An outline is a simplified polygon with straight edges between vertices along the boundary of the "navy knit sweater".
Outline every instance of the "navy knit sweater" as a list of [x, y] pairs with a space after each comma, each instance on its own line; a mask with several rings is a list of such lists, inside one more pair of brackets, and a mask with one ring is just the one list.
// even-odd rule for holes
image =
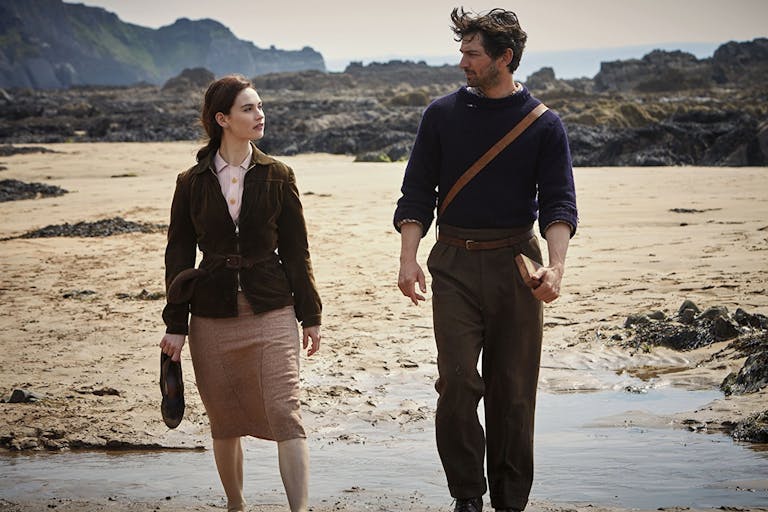
[[[565, 130], [559, 117], [551, 111], [547, 111], [493, 160], [461, 190], [440, 218], [439, 223], [466, 228], [512, 228], [530, 225], [538, 218], [541, 235], [552, 222], [563, 221], [571, 226], [574, 235], [577, 224], [577, 212], [570, 151]], [[442, 202], [449, 189], [470, 166], [540, 102], [525, 89], [513, 95], [500, 99], [480, 97], [463, 88], [431, 103], [424, 112], [405, 174], [394, 218], [395, 227], [403, 218], [421, 221], [426, 233], [433, 220], [436, 206]]]

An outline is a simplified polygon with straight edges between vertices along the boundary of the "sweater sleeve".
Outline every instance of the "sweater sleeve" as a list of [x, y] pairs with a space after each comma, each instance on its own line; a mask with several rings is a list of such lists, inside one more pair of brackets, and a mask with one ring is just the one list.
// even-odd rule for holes
[[426, 235], [434, 218], [434, 211], [437, 203], [440, 161], [440, 141], [436, 126], [434, 109], [428, 107], [420, 122], [412, 151], [405, 172], [401, 191], [402, 195], [397, 203], [393, 221], [396, 231], [400, 231], [401, 221], [406, 219], [418, 221], [422, 227], [422, 237]]
[[576, 233], [578, 218], [571, 156], [566, 131], [559, 117], [555, 115], [544, 138], [537, 161], [537, 178], [539, 209], [539, 228], [543, 237], [547, 227], [556, 222], [564, 222], [571, 226], [571, 237]]

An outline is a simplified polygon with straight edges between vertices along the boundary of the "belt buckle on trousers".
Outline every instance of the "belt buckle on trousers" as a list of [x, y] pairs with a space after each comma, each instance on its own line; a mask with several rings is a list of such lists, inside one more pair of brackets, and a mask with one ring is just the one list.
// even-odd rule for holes
[[473, 250], [477, 248], [476, 246], [478, 245], [477, 241], [471, 239], [467, 239], [466, 241], [465, 239], [465, 249], [468, 250]]

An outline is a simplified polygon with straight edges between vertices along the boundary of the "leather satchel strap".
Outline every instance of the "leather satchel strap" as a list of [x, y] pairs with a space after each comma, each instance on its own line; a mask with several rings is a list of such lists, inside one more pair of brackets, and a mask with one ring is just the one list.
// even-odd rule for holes
[[516, 125], [473, 164], [465, 173], [461, 175], [448, 192], [439, 209], [438, 216], [442, 214], [462, 188], [481, 171], [484, 167], [521, 134], [537, 119], [549, 109], [542, 102], [533, 109]]

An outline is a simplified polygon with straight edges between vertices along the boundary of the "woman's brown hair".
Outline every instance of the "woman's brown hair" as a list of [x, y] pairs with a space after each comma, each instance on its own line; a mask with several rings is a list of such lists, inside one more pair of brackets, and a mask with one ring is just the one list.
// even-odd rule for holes
[[253, 87], [252, 83], [241, 75], [233, 74], [222, 77], [210, 84], [205, 94], [201, 117], [201, 122], [208, 138], [207, 144], [198, 151], [196, 157], [198, 162], [202, 160], [219, 149], [222, 139], [222, 128], [215, 119], [217, 113], [229, 114], [237, 96], [244, 89]]

